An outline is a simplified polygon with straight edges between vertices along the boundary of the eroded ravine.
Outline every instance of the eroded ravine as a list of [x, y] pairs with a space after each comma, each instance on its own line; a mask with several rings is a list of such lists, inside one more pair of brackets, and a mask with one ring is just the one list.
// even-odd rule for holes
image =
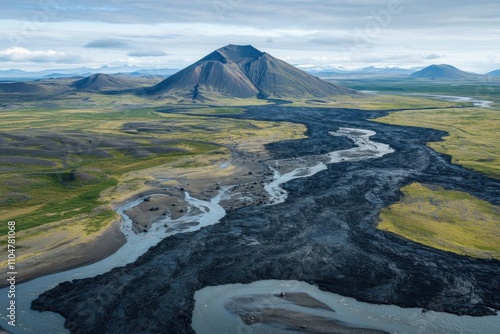
[[33, 305], [36, 309], [58, 311], [85, 333], [99, 332], [192, 333], [191, 316], [194, 305], [193, 293], [203, 287], [234, 283], [248, 283], [265, 279], [294, 280], [314, 283], [322, 289], [374, 303], [394, 304], [407, 307], [418, 307], [461, 314], [481, 315], [492, 314], [492, 309], [500, 309], [499, 294], [499, 261], [475, 260], [431, 249], [377, 230], [374, 226], [380, 209], [397, 200], [399, 188], [411, 182], [422, 181], [468, 192], [499, 205], [500, 186], [498, 182], [451, 164], [449, 159], [425, 147], [426, 142], [439, 139], [444, 133], [437, 131], [377, 124], [365, 119], [382, 113], [345, 110], [272, 107], [259, 107], [237, 117], [254, 119], [301, 122], [307, 125], [309, 138], [303, 140], [277, 143], [267, 146], [278, 160], [323, 154], [353, 147], [348, 139], [332, 137], [329, 132], [339, 127], [368, 129], [378, 132], [373, 141], [389, 144], [396, 151], [380, 158], [334, 164], [316, 175], [293, 180], [283, 185], [289, 196], [285, 202], [272, 206], [248, 207], [231, 212], [218, 224], [209, 226], [194, 233], [176, 234], [162, 241], [133, 263], [97, 277], [62, 284], [42, 295]]

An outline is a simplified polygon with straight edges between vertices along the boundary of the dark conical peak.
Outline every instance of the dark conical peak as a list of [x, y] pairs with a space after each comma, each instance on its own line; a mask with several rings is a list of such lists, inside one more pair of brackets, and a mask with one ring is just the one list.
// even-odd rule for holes
[[250, 45], [238, 45], [230, 44], [215, 51], [218, 52], [233, 62], [237, 63], [241, 63], [243, 61], [256, 60], [265, 53], [258, 50]]
[[220, 62], [225, 64], [231, 62], [238, 64], [242, 64], [250, 62], [256, 60], [264, 54], [264, 53], [258, 50], [250, 45], [243, 45], [245, 46], [231, 44], [224, 47], [218, 49], [214, 51], [199, 61], [215, 61]]
[[169, 97], [185, 97], [202, 101], [206, 98], [212, 98], [216, 99], [220, 96], [242, 98], [256, 97], [260, 98], [275, 97], [279, 98], [328, 97], [334, 95], [344, 94], [355, 95], [355, 91], [336, 86], [308, 74], [291, 65], [257, 49], [250, 45], [238, 45], [230, 44], [214, 51], [199, 61], [176, 73], [148, 90], [149, 95], [162, 94]]
[[477, 76], [477, 74], [469, 73], [470, 72], [465, 72], [453, 66], [446, 64], [442, 64], [440, 65], [431, 65], [421, 70], [416, 72], [411, 75], [413, 78], [434, 79], [450, 79], [454, 80], [472, 78]]

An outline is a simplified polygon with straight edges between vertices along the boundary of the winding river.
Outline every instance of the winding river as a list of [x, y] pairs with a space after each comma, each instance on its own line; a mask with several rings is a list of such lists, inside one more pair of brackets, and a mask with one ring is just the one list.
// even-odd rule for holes
[[[69, 333], [64, 327], [64, 318], [58, 314], [49, 312], [41, 313], [30, 309], [31, 301], [37, 298], [41, 293], [54, 287], [61, 282], [92, 277], [108, 272], [113, 268], [126, 265], [135, 261], [150, 248], [168, 236], [178, 233], [192, 232], [206, 226], [216, 223], [225, 216], [225, 210], [219, 203], [224, 194], [228, 189], [223, 187], [218, 194], [210, 201], [205, 201], [194, 198], [185, 192], [185, 198], [189, 206], [188, 212], [181, 218], [174, 220], [167, 218], [154, 224], [148, 233], [135, 233], [132, 229], [132, 221], [124, 212], [142, 202], [144, 197], [130, 202], [121, 207], [117, 211], [122, 217], [121, 231], [126, 237], [127, 241], [119, 250], [110, 256], [100, 261], [90, 265], [42, 277], [17, 285], [16, 290], [16, 327], [9, 326], [6, 318], [7, 300], [2, 298], [0, 305], [1, 326], [13, 333], [35, 333], [46, 334]], [[9, 289], [5, 288], [0, 291], [0, 296], [6, 296]], [[170, 227], [176, 227], [175, 231], [167, 232], [167, 229], [174, 230]], [[191, 214], [195, 211], [202, 213]]]
[[[375, 305], [357, 302], [353, 299], [322, 291], [306, 283], [294, 281], [261, 281], [246, 285], [237, 284], [228, 286], [206, 287], [195, 294], [196, 303], [193, 318], [193, 327], [199, 334], [208, 333], [253, 333], [254, 327], [243, 324], [238, 316], [228, 311], [224, 306], [229, 299], [248, 294], [273, 294], [285, 290], [306, 293], [331, 307], [335, 312], [335, 320], [354, 327], [366, 327], [398, 333], [490, 333], [492, 328], [500, 328], [500, 316], [483, 318], [460, 317], [444, 313], [432, 312], [422, 314], [421, 310], [413, 309], [405, 309], [390, 305]], [[17, 318], [15, 328], [7, 324], [7, 301], [3, 297], [0, 303], [0, 325], [13, 333], [68, 333], [64, 328], [64, 318], [57, 314], [49, 312], [37, 312], [30, 309], [31, 301], [38, 297], [41, 293], [54, 287], [61, 282], [96, 276], [109, 271], [113, 268], [131, 263], [164, 238], [177, 233], [192, 232], [209, 225], [217, 223], [227, 214], [219, 202], [230, 193], [232, 187], [224, 187], [209, 201], [198, 200], [185, 193], [185, 199], [190, 208], [184, 216], [175, 220], [167, 218], [153, 225], [149, 232], [137, 234], [132, 231], [132, 221], [124, 212], [140, 203], [143, 198], [132, 201], [116, 210], [122, 217], [122, 230], [128, 241], [114, 254], [94, 264], [43, 277], [18, 285], [16, 295]], [[333, 136], [344, 136], [353, 141], [356, 146], [352, 149], [331, 152], [327, 154], [291, 159], [277, 160], [270, 162], [270, 167], [274, 172], [273, 180], [264, 187], [269, 196], [269, 204], [283, 203], [289, 194], [280, 186], [294, 179], [308, 177], [326, 169], [328, 164], [377, 158], [395, 151], [387, 145], [369, 140], [376, 132], [362, 129], [341, 128], [335, 132], [329, 132]], [[258, 328], [258, 333], [281, 333], [276, 328], [263, 326]], [[0, 295], [6, 296], [8, 289], [1, 289]], [[287, 172], [282, 172], [280, 166], [288, 166]], [[452, 328], [446, 331], [442, 328]]]
[[[494, 102], [492, 101], [479, 99], [472, 97], [446, 95], [432, 94], [418, 93], [397, 93], [397, 95], [410, 96], [424, 97], [439, 100], [451, 102], [464, 103], [472, 103], [473, 106], [479, 108], [491, 108]], [[383, 92], [375, 91], [362, 91], [363, 93], [376, 95], [379, 94], [383, 94]]]

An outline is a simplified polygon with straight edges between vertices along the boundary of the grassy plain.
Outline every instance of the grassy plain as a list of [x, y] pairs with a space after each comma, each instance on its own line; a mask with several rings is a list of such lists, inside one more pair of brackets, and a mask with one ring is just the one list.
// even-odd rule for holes
[[405, 96], [401, 94], [431, 94], [457, 96], [473, 97], [477, 99], [492, 101], [496, 107], [500, 107], [500, 79], [493, 77], [481, 82], [463, 81], [444, 81], [422, 80], [400, 79], [377, 79], [343, 80], [331, 80], [335, 83], [338, 83], [351, 88], [364, 91], [372, 91], [384, 93], [396, 96]]
[[388, 95], [383, 95], [365, 94], [357, 97], [345, 96], [337, 96], [334, 100], [321, 103], [310, 101], [293, 101], [295, 106], [338, 108], [358, 109], [367, 110], [395, 110], [403, 108], [407, 109], [434, 108], [446, 108], [456, 106], [469, 105], [464, 103], [455, 103], [416, 96]]
[[[0, 217], [4, 220], [15, 220], [19, 239], [34, 244], [47, 238], [47, 228], [60, 239], [57, 243], [51, 242], [47, 244], [52, 249], [78, 238], [85, 240], [102, 232], [118, 217], [112, 206], [117, 203], [116, 189], [126, 189], [130, 192], [119, 197], [122, 201], [133, 193], [144, 189], [152, 177], [143, 171], [164, 166], [207, 167], [218, 161], [226, 161], [231, 159], [228, 145], [255, 143], [261, 147], [265, 143], [287, 139], [302, 138], [305, 126], [289, 123], [266, 122], [208, 118], [202, 115], [239, 113], [243, 109], [235, 107], [179, 106], [179, 110], [189, 110], [197, 112], [199, 116], [159, 113], [161, 102], [143, 99], [133, 96], [118, 97], [95, 94], [79, 94], [53, 100], [29, 101], [0, 112]], [[6, 243], [7, 223], [0, 225], [0, 243]], [[30, 246], [19, 244], [20, 249]]]
[[481, 258], [491, 258], [500, 259], [500, 207], [478, 199], [464, 192], [445, 190], [440, 187], [415, 183], [402, 188], [404, 195], [401, 201], [382, 210], [380, 217], [379, 229], [394, 233], [419, 243], [435, 248], [463, 255]]
[[448, 132], [448, 136], [444, 137], [442, 141], [430, 143], [427, 145], [439, 152], [451, 155], [453, 163], [478, 171], [490, 177], [500, 179], [500, 145], [498, 145], [498, 138], [500, 131], [500, 109], [492, 108], [448, 108], [446, 109], [420, 110], [408, 110], [392, 113], [385, 117], [377, 119], [378, 122], [400, 125], [434, 128]]
[[[405, 108], [401, 111], [391, 112], [388, 116], [377, 119], [376, 121], [390, 124], [430, 128], [442, 130], [448, 133], [442, 141], [429, 143], [428, 146], [439, 152], [451, 155], [453, 163], [475, 170], [489, 177], [500, 179], [500, 145], [498, 145], [498, 133], [500, 133], [500, 85], [488, 82], [484, 83], [380, 82], [365, 82], [357, 81], [349, 86], [361, 89], [378, 90], [384, 92], [413, 92], [425, 94], [445, 94], [459, 96], [469, 96], [494, 102], [491, 108], [478, 108], [465, 104], [461, 107], [425, 109], [418, 108]], [[381, 221], [378, 227], [414, 241], [436, 248], [469, 256], [484, 258], [500, 258], [500, 208], [480, 200], [468, 194], [445, 190], [428, 185], [414, 184], [403, 188], [404, 196], [401, 201], [382, 211], [380, 217]], [[379, 95], [388, 99], [392, 99], [391, 95]]]

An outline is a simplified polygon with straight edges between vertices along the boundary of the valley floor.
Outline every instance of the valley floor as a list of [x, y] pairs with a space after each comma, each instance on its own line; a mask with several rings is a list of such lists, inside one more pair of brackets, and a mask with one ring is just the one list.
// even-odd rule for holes
[[[128, 329], [129, 323], [110, 321], [120, 318], [118, 309], [102, 309], [103, 305], [114, 305], [118, 297], [126, 310], [133, 308], [145, 292], [135, 291], [129, 282], [145, 280], [152, 283], [145, 288], [153, 298], [145, 313], [133, 316], [137, 327], [150, 322], [146, 314], [163, 313], [155, 325], [189, 333], [193, 293], [204, 286], [250, 282], [265, 279], [291, 279], [312, 282], [323, 289], [369, 302], [423, 308], [460, 314], [484, 315], [500, 309], [497, 293], [499, 264], [498, 233], [500, 186], [498, 180], [499, 148], [491, 144], [499, 130], [496, 109], [481, 109], [415, 97], [366, 96], [356, 101], [347, 98], [332, 102], [299, 101], [289, 105], [232, 106], [228, 107], [164, 105], [153, 101], [147, 108], [134, 98], [135, 107], [118, 107], [110, 97], [91, 94], [90, 101], [80, 96], [72, 101], [59, 101], [58, 107], [29, 103], [0, 112], [1, 176], [0, 183], [4, 196], [0, 198], [0, 214], [19, 224], [19, 269], [22, 281], [94, 262], [114, 253], [124, 242], [116, 209], [129, 201], [140, 198], [145, 200], [127, 211], [135, 232], [147, 234], [165, 216], [175, 219], [184, 215], [188, 209], [184, 193], [209, 202], [222, 188], [233, 185], [232, 195], [220, 201], [228, 215], [220, 223], [194, 233], [169, 237], [135, 263], [97, 278], [71, 282], [47, 292], [34, 303], [36, 309], [58, 311], [83, 331]], [[309, 178], [293, 180], [284, 186], [291, 198], [270, 208], [264, 185], [273, 179], [272, 165], [284, 174], [304, 163], [303, 158], [352, 147], [352, 140], [329, 135], [340, 127], [368, 129], [377, 132], [374, 140], [392, 146], [396, 152], [372, 161], [345, 161]], [[434, 226], [454, 219], [445, 204], [462, 193], [461, 205], [469, 210], [459, 234], [473, 237], [459, 240], [457, 248], [444, 247]], [[476, 242], [481, 233], [470, 228], [479, 222], [490, 221], [488, 243]], [[102, 318], [101, 322], [86, 320], [79, 314], [84, 306]], [[426, 230], [421, 223], [432, 206], [433, 221]], [[177, 268], [175, 272], [157, 271], [166, 264]], [[90, 298], [100, 293], [104, 304]], [[447, 131], [432, 130], [413, 126], [424, 126]], [[83, 100], [90, 105], [79, 108]], [[44, 130], [29, 130], [34, 125]], [[408, 211], [415, 219], [407, 220]]]
[[[381, 116], [385, 113], [341, 109], [286, 107], [248, 107], [246, 113], [226, 117], [243, 120], [276, 121], [295, 121], [307, 125], [307, 139], [277, 142], [266, 146], [275, 159], [292, 159], [351, 147], [352, 143], [344, 137], [333, 137], [328, 133], [340, 127], [368, 129], [378, 132], [373, 140], [391, 145], [395, 152], [376, 159], [338, 164], [308, 178], [295, 180], [284, 185], [290, 196], [284, 203], [269, 207], [253, 205], [232, 211], [218, 224], [207, 227], [193, 234], [180, 234], [167, 238], [133, 264], [95, 278], [67, 283], [47, 292], [33, 303], [37, 310], [52, 310], [62, 314], [85, 333], [99, 328], [108, 331], [120, 329], [131, 330], [132, 323], [146, 333], [160, 327], [176, 332], [192, 332], [190, 321], [193, 307], [192, 294], [202, 287], [239, 282], [244, 283], [265, 279], [297, 279], [315, 283], [323, 289], [373, 303], [388, 303], [408, 307], [417, 307], [460, 314], [485, 315], [500, 307], [495, 290], [497, 286], [498, 261], [473, 259], [436, 250], [375, 229], [379, 210], [398, 200], [400, 188], [414, 182], [424, 182], [468, 193], [498, 206], [499, 191], [498, 182], [451, 163], [449, 159], [425, 146], [426, 142], [439, 140], [445, 133], [439, 131], [382, 124], [365, 119]], [[132, 309], [144, 295], [154, 296], [143, 313], [135, 314], [132, 321], [118, 321], [120, 309]], [[102, 322], [89, 321], [80, 316], [84, 307], [101, 316]], [[129, 284], [138, 281], [148, 281], [139, 291]], [[103, 310], [104, 305], [116, 305], [115, 299], [120, 298], [120, 308]], [[92, 301], [89, 296], [100, 295], [99, 303]], [[245, 245], [242, 240], [256, 240]], [[152, 325], [151, 318], [160, 319]], [[127, 293], [116, 294], [117, 289]], [[175, 267], [175, 272], [166, 268]]]

